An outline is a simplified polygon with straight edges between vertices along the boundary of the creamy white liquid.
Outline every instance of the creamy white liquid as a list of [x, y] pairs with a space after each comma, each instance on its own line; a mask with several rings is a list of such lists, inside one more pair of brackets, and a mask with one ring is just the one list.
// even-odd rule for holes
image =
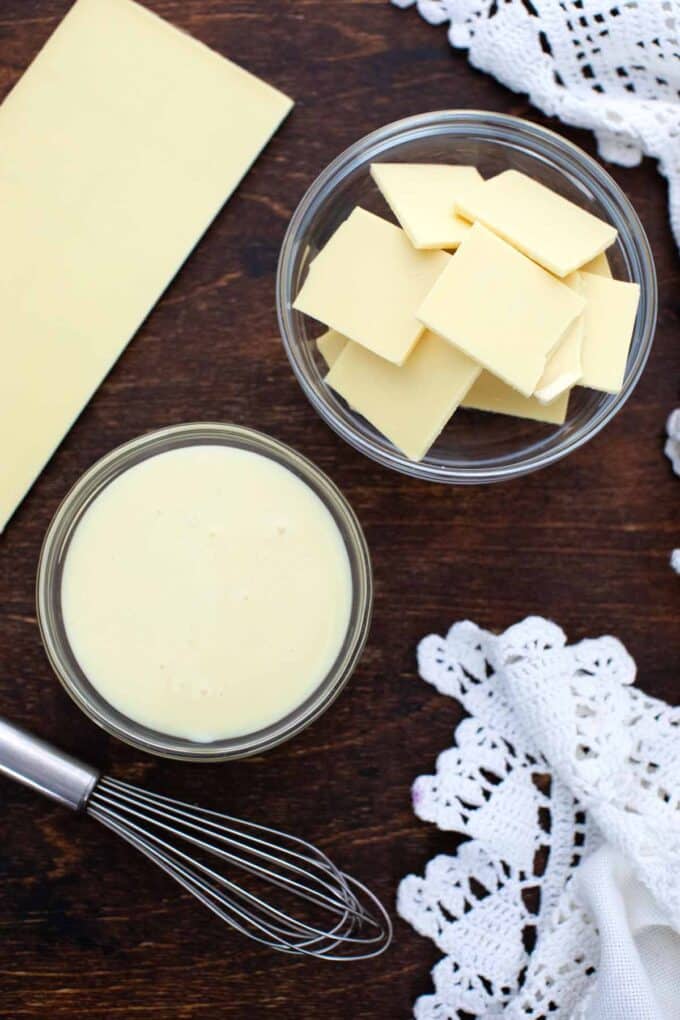
[[203, 445], [165, 452], [138, 464], [109, 484], [86, 511], [69, 547], [63, 573], [62, 602], [66, 630], [74, 654], [91, 683], [109, 703], [130, 718], [163, 733], [203, 742], [250, 733], [277, 721], [301, 703], [324, 679], [344, 642], [350, 615], [352, 590], [349, 560], [338, 526], [317, 495], [290, 471], [262, 455], [225, 447]]

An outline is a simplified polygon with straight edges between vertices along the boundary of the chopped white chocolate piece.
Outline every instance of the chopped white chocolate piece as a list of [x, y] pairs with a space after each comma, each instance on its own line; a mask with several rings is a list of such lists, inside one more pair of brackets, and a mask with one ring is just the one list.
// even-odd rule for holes
[[[534, 392], [534, 396], [545, 405], [555, 400], [563, 392], [569, 389], [580, 380], [582, 373], [581, 351], [582, 347], [584, 323], [584, 313], [581, 313], [568, 327], [555, 350], [549, 357], [543, 374]], [[580, 295], [582, 291], [579, 272], [575, 272], [566, 277], [563, 282]]]
[[581, 272], [587, 272], [609, 278], [612, 278], [613, 276], [607, 255], [603, 252], [590, 261], [585, 264], [581, 267]]
[[124, 0], [78, 0], [0, 107], [0, 205], [3, 213], [0, 240], [0, 305], [2, 312], [0, 395], [0, 531], [41, 469], [292, 105], [287, 97], [137, 4]]
[[563, 424], [566, 418], [569, 399], [569, 391], [565, 391], [549, 404], [545, 404], [533, 397], [525, 397], [486, 370], [479, 377], [462, 401], [463, 408], [492, 412], [554, 424]]
[[556, 346], [567, 328], [583, 309], [583, 298], [480, 224], [475, 224], [418, 309], [418, 317], [429, 329], [439, 334], [527, 397], [532, 395], [545, 369], [547, 357]]
[[480, 366], [434, 334], [426, 331], [403, 366], [395, 366], [359, 345], [349, 342], [326, 377], [326, 382], [411, 460], [420, 460], [432, 445], [481, 371]]
[[581, 385], [611, 393], [618, 393], [622, 386], [639, 300], [640, 289], [637, 283], [618, 281], [589, 273], [581, 273], [581, 282], [586, 303], [584, 318], [584, 333], [582, 351], [582, 371]]
[[371, 165], [370, 172], [387, 203], [414, 246], [419, 249], [456, 249], [471, 225], [455, 213], [456, 204], [460, 197], [483, 180], [476, 168], [462, 165], [381, 163]]
[[615, 228], [528, 176], [516, 170], [507, 170], [488, 180], [463, 196], [457, 205], [458, 213], [473, 221], [479, 221], [545, 268], [560, 277], [566, 276], [602, 252], [613, 243], [617, 235]]
[[403, 364], [423, 331], [423, 326], [416, 317], [417, 308], [452, 257], [443, 251], [416, 251], [401, 228], [357, 206], [335, 232], [310, 265], [307, 278], [294, 303], [294, 308], [311, 316], [393, 363]]
[[346, 337], [334, 330], [330, 329], [316, 339], [316, 345], [328, 368], [331, 368], [344, 349], [348, 341]]

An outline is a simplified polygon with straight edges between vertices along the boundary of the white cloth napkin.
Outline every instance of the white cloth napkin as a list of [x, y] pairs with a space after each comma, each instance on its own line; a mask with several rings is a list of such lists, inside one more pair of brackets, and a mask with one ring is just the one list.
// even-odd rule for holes
[[[527, 93], [532, 104], [548, 115], [560, 118], [564, 123], [594, 130], [601, 157], [627, 167], [639, 163], [643, 154], [658, 159], [660, 171], [668, 178], [670, 218], [676, 241], [680, 247], [680, 61], [678, 57], [678, 36], [680, 32], [680, 0], [511, 0], [416, 0], [419, 12], [432, 24], [448, 23], [451, 46], [467, 49], [470, 62], [516, 92]], [[411, 7], [415, 0], [391, 0], [397, 7]]]
[[575, 875], [576, 892], [585, 904], [598, 930], [600, 945], [600, 958], [594, 986], [584, 1012], [584, 1020], [680, 1020], [680, 934], [674, 930], [669, 918], [642, 883], [636, 879], [628, 862], [610, 846], [604, 846], [583, 862]]
[[414, 811], [423, 819], [467, 837], [454, 854], [438, 856], [427, 865], [424, 877], [409, 875], [400, 885], [397, 909], [419, 932], [433, 939], [444, 955], [433, 971], [434, 993], [420, 998], [414, 1007], [417, 1020], [457, 1020], [460, 1010], [474, 1017], [524, 1020], [680, 1020], [680, 712], [634, 688], [635, 664], [619, 641], [609, 636], [568, 646], [564, 633], [547, 619], [529, 618], [497, 636], [467, 622], [454, 625], [445, 638], [433, 635], [420, 642], [418, 659], [421, 677], [461, 704], [469, 715], [456, 727], [454, 745], [438, 757], [435, 774], [418, 777], [413, 788]]

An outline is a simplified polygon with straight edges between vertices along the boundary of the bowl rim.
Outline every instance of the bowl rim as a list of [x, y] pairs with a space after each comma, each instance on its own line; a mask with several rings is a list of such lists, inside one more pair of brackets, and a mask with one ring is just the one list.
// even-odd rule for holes
[[[292, 215], [279, 254], [276, 283], [276, 300], [279, 329], [286, 354], [303, 392], [321, 418], [352, 447], [383, 466], [409, 476], [447, 484], [474, 484], [505, 481], [544, 468], [562, 459], [597, 435], [623, 407], [640, 379], [652, 347], [658, 311], [657, 278], [650, 244], [634, 206], [614, 179], [593, 157], [557, 132], [523, 118], [488, 110], [438, 110], [397, 120], [367, 134], [340, 153], [312, 182]], [[633, 279], [640, 284], [640, 300], [634, 332], [641, 337], [634, 361], [627, 369], [623, 387], [618, 394], [607, 394], [589, 421], [550, 449], [540, 451], [512, 464], [452, 466], [410, 461], [394, 447], [383, 448], [337, 416], [323, 391], [311, 382], [298, 349], [292, 304], [292, 273], [304, 224], [322, 207], [327, 191], [363, 162], [380, 155], [389, 145], [443, 133], [461, 133], [467, 128], [470, 132], [496, 130], [502, 141], [530, 143], [533, 156], [545, 160], [545, 150], [570, 166], [557, 162], [557, 169], [566, 174], [581, 172], [601, 203], [617, 211], [619, 235], [626, 259], [634, 264]]]
[[[297, 735], [330, 707], [349, 681], [364, 650], [372, 620], [374, 584], [370, 554], [365, 535], [354, 510], [340, 489], [316, 464], [286, 444], [260, 431], [239, 425], [216, 422], [187, 422], [154, 430], [122, 443], [92, 464], [77, 480], [60, 504], [45, 533], [39, 557], [35, 588], [37, 618], [42, 642], [51, 667], [67, 693], [85, 714], [105, 732], [140, 750], [165, 758], [186, 761], [212, 763], [257, 755]], [[328, 674], [307, 697], [285, 716], [259, 731], [205, 743], [158, 732], [119, 712], [94, 688], [69, 648], [76, 670], [63, 653], [64, 639], [55, 631], [58, 624], [66, 635], [58, 599], [61, 571], [71, 537], [89, 506], [109, 483], [143, 459], [184, 446], [201, 445], [208, 442], [229, 447], [239, 446], [276, 460], [308, 485], [332, 515], [344, 541], [353, 574], [351, 615], [343, 646]]]

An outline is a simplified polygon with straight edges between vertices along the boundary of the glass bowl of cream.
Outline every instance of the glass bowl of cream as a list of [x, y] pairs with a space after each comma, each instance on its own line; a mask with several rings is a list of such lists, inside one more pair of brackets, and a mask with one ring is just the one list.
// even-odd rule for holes
[[101, 459], [81, 477], [57, 511], [43, 542], [37, 577], [37, 614], [45, 649], [56, 675], [81, 709], [107, 732], [149, 753], [193, 761], [217, 761], [260, 753], [298, 733], [327, 709], [351, 676], [367, 639], [372, 607], [372, 573], [367, 545], [357, 518], [339, 490], [316, 466], [283, 444], [263, 434], [230, 424], [196, 424], [173, 426], [130, 441]]
[[[657, 282], [651, 250], [640, 220], [624, 192], [600, 164], [560, 135], [541, 126], [512, 116], [477, 110], [447, 110], [418, 115], [386, 125], [363, 138], [339, 155], [311, 185], [293, 214], [280, 253], [277, 282], [277, 302], [280, 331], [289, 361], [302, 389], [316, 411], [338, 435], [357, 450], [387, 468], [422, 479], [451, 484], [478, 484], [511, 479], [547, 466], [572, 453], [600, 432], [625, 404], [639, 380], [652, 347], [657, 313]], [[395, 222], [370, 174], [371, 163], [441, 163], [475, 165], [485, 179], [508, 169], [520, 171], [616, 227], [619, 237], [606, 252], [615, 278], [640, 284], [640, 300], [622, 388], [616, 395], [576, 386], [571, 395], [566, 421], [558, 426], [508, 416], [460, 409], [421, 461], [410, 460], [323, 381], [328, 369], [315, 343], [326, 327], [292, 307], [315, 257], [356, 206]]]

